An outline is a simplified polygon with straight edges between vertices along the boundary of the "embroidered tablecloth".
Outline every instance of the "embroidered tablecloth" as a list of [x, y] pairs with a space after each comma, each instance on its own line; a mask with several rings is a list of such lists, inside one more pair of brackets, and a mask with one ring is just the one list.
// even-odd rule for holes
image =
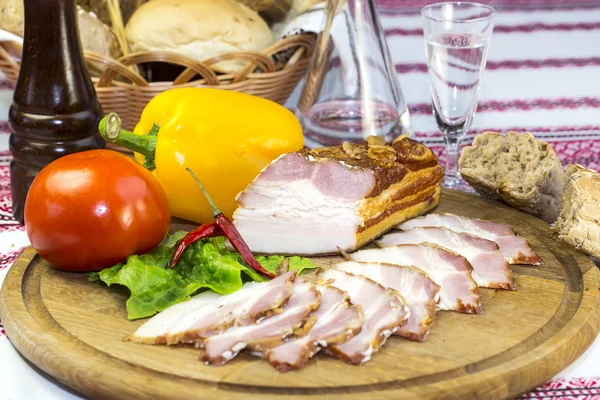
[[[564, 164], [577, 163], [596, 170], [600, 168], [600, 5], [592, 2], [572, 4], [556, 0], [501, 0], [493, 3], [498, 7], [477, 114], [467, 142], [476, 134], [486, 130], [505, 131], [509, 130], [522, 131], [527, 130], [553, 146]], [[413, 128], [417, 138], [432, 148], [443, 162], [445, 158], [442, 141], [431, 113], [421, 22], [419, 11], [424, 2], [420, 0], [379, 0], [382, 22], [404, 94], [409, 106]], [[78, 396], [31, 366], [11, 346], [0, 323], [0, 400], [49, 399], [77, 398]], [[8, 81], [0, 79], [0, 283], [13, 261], [28, 242], [24, 229], [12, 219], [10, 196], [9, 165], [11, 157], [8, 149], [9, 127], [6, 121], [13, 88]], [[542, 399], [600, 399], [600, 339], [597, 339], [590, 349], [573, 364], [550, 381], [522, 397]], [[297, 89], [287, 104], [293, 107], [298, 94]]]

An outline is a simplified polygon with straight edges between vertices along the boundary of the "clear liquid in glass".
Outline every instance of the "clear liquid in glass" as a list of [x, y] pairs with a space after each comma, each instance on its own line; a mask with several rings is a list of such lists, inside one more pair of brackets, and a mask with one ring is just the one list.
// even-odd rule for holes
[[382, 136], [390, 141], [401, 133], [401, 129], [399, 125], [399, 116], [396, 108], [386, 103], [377, 101], [367, 101], [355, 98], [342, 98], [323, 102], [312, 107], [306, 115], [299, 115], [302, 125], [307, 146], [336, 145], [344, 141], [353, 142], [363, 141], [370, 135]]
[[435, 115], [438, 126], [444, 134], [451, 135], [465, 133], [469, 128], [478, 103], [481, 76], [485, 65], [488, 42], [485, 37], [476, 34], [466, 33], [445, 33], [429, 35], [426, 44], [431, 93]]

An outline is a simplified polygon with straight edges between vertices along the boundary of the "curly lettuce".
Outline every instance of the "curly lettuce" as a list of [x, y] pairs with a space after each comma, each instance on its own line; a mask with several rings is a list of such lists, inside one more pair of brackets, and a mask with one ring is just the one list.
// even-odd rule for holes
[[[224, 237], [220, 237], [201, 240], [186, 249], [179, 261], [172, 270], [168, 268], [177, 244], [186, 233], [180, 231], [167, 236], [158, 247], [147, 253], [128, 257], [125, 262], [99, 272], [88, 274], [89, 281], [100, 281], [108, 286], [119, 285], [129, 288], [130, 296], [126, 303], [128, 319], [132, 320], [149, 317], [173, 305], [189, 299], [193, 295], [202, 290], [212, 290], [220, 294], [228, 294], [239, 290], [246, 281], [263, 281], [267, 279], [255, 271], [245, 263], [240, 254], [226, 249]], [[256, 257], [262, 266], [269, 271], [274, 273], [285, 263], [287, 269], [300, 272], [317, 267], [309, 259], [301, 257], [286, 257], [274, 255]]]

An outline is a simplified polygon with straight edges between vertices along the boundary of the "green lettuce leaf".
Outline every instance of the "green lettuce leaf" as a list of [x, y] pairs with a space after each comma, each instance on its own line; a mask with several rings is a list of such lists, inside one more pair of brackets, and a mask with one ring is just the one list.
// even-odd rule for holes
[[[128, 257], [125, 262], [98, 272], [87, 274], [90, 281], [101, 281], [108, 286], [116, 284], [127, 287], [131, 293], [126, 303], [128, 318], [132, 320], [151, 316], [177, 303], [188, 300], [192, 295], [202, 290], [212, 290], [220, 294], [228, 294], [239, 290], [246, 281], [263, 281], [268, 280], [248, 266], [239, 253], [226, 249], [225, 238], [221, 237], [200, 240], [185, 250], [180, 259], [173, 269], [168, 268], [178, 241], [184, 236], [186, 232], [179, 231], [167, 236], [158, 247], [147, 253]], [[262, 266], [269, 271], [275, 273], [281, 263], [285, 261], [286, 257], [274, 255], [256, 257]], [[288, 270], [297, 270], [300, 274], [303, 270], [317, 268], [309, 259], [300, 257], [289, 257]]]

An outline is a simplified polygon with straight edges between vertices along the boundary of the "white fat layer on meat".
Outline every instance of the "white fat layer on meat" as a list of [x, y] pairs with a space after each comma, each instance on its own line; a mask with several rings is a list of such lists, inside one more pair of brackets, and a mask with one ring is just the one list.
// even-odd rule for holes
[[480, 287], [494, 287], [498, 284], [508, 284], [512, 286], [512, 280], [510, 276], [510, 268], [501, 254], [497, 245], [492, 241], [467, 234], [455, 232], [449, 229], [441, 227], [421, 227], [395, 233], [389, 233], [376, 242], [382, 246], [391, 246], [396, 245], [430, 243], [441, 246], [465, 257], [471, 264], [473, 268], [472, 275], [474, 279]]
[[[372, 249], [359, 251], [350, 255], [353, 260], [368, 262], [387, 262], [402, 265], [414, 265], [425, 270], [435, 282], [441, 285], [448, 273], [456, 271], [455, 270], [439, 260], [434, 259], [435, 252], [424, 252], [425, 263], [417, 265], [414, 260], [406, 256], [400, 251], [394, 251], [393, 247], [388, 248]], [[441, 296], [438, 303], [438, 308], [444, 310], [450, 310], [455, 309], [456, 299], [449, 299]]]
[[[132, 341], [143, 341], [149, 339], [175, 335], [182, 333], [191, 328], [196, 327], [196, 323], [209, 318], [214, 324], [228, 323], [249, 313], [260, 313], [272, 309], [274, 305], [280, 304], [291, 294], [292, 284], [288, 280], [293, 275], [293, 271], [267, 282], [251, 282], [246, 284], [238, 291], [226, 296], [222, 296], [210, 291], [202, 293], [185, 302], [172, 306], [155, 316], [139, 327], [132, 336]], [[266, 300], [262, 297], [266, 293], [273, 297]], [[199, 328], [212, 328], [212, 326], [200, 326]]]
[[341, 333], [347, 337], [356, 333], [362, 326], [362, 319], [360, 311], [356, 307], [349, 304], [345, 293], [333, 287], [319, 284], [317, 288], [321, 294], [321, 302], [319, 308], [310, 315], [316, 319], [315, 323], [304, 336], [290, 340], [281, 345], [268, 350], [267, 360], [275, 365], [286, 364], [293, 366], [301, 365], [303, 359], [312, 357], [322, 349], [328, 346], [331, 339], [339, 340]]
[[386, 330], [382, 331], [382, 337], [387, 339], [390, 336], [398, 330], [398, 328], [394, 328], [393, 330]]
[[363, 363], [366, 362], [370, 361], [371, 358], [374, 351], [374, 350], [373, 346], [369, 346], [367, 350], [366, 351], [362, 353], [363, 357]]
[[[372, 355], [375, 351], [375, 350], [373, 346], [369, 346], [369, 348], [364, 352], [361, 354], [364, 356], [363, 361], [363, 363], [366, 362], [370, 361]], [[391, 330], [385, 330], [381, 332], [381, 334], [382, 342], [385, 342], [393, 333], [397, 332], [399, 328], [395, 327], [397, 328], [395, 328]]]
[[281, 340], [293, 333], [294, 329], [304, 321], [311, 310], [318, 307], [319, 297], [313, 285], [298, 279], [294, 284], [292, 295], [282, 312], [264, 319], [259, 323], [243, 326], [231, 327], [226, 331], [209, 338], [204, 343], [206, 360], [214, 360], [220, 358], [222, 362], [226, 362], [233, 358], [242, 350], [251, 345], [264, 340]]
[[[381, 341], [377, 340], [388, 331], [392, 332], [405, 323], [410, 314], [402, 299], [398, 296], [398, 292], [387, 289], [364, 276], [351, 274], [340, 270], [330, 269], [323, 272], [319, 277], [325, 282], [347, 292], [352, 302], [361, 306], [364, 313], [364, 320], [362, 329], [358, 334], [342, 344], [334, 346], [336, 350], [349, 358], [353, 358], [357, 355], [361, 356], [362, 362], [368, 361], [372, 353], [385, 343], [386, 336]], [[379, 342], [378, 346], [374, 345]]]
[[[441, 258], [438, 253], [438, 249], [425, 245], [416, 245], [412, 246], [393, 246], [376, 249], [370, 249], [362, 250], [349, 254], [352, 260], [363, 262], [371, 262], [388, 263], [400, 265], [413, 265], [425, 271], [442, 289], [438, 292], [439, 298], [438, 308], [444, 310], [458, 310], [460, 307], [457, 301], [459, 298], [463, 304], [477, 307], [479, 303], [479, 297], [470, 292], [477, 286], [472, 277], [470, 272], [457, 270], [455, 265]], [[450, 285], [455, 285], [459, 280], [467, 290], [455, 291]], [[456, 275], [456, 281], [449, 278]]]
[[[372, 262], [390, 263], [398, 265], [413, 265], [424, 270], [435, 282], [435, 277], [443, 278], [447, 272], [456, 270], [454, 267], [440, 260], [435, 251], [424, 251], [422, 254], [424, 259], [424, 263], [418, 263], [412, 258], [402, 251], [397, 249], [393, 246], [381, 248], [361, 250], [350, 254], [351, 259], [355, 261]], [[435, 265], [435, 269], [430, 267]]]
[[192, 311], [200, 309], [215, 300], [222, 296], [212, 291], [207, 291], [194, 296], [189, 300], [172, 306], [152, 318], [138, 328], [133, 336], [138, 339], [151, 338], [179, 331], [181, 326], [190, 326], [196, 321], [199, 316]]
[[[410, 299], [422, 302], [431, 299], [424, 285], [427, 281], [431, 282], [426, 274], [406, 266], [392, 265], [388, 265], [377, 263], [363, 263], [348, 261], [337, 264], [335, 268], [358, 275], [362, 275], [384, 286], [398, 290], [403, 297], [410, 303]], [[422, 279], [417, 280], [419, 275], [427, 277]], [[398, 281], [399, 278], [405, 278], [405, 281]], [[408, 269], [408, 271], [403, 270]]]
[[428, 214], [428, 215], [410, 220], [399, 225], [398, 228], [407, 231], [415, 228], [430, 227], [442, 227], [457, 232], [470, 234], [479, 237], [496, 242], [500, 248], [501, 254], [506, 258], [509, 263], [516, 264], [521, 264], [540, 265], [540, 261], [527, 240], [515, 234], [513, 228], [508, 225], [483, 220], [466, 218], [451, 214]]
[[[246, 343], [239, 343], [239, 344], [235, 346], [230, 350], [225, 351], [221, 356], [224, 361], [229, 361], [235, 357], [238, 353], [246, 347]], [[210, 362], [205, 362], [206, 366], [210, 364]]]
[[[493, 241], [502, 235], [498, 232], [505, 224], [494, 224], [496, 232], [484, 229], [481, 225], [476, 223], [480, 220], [461, 217], [450, 214], [428, 214], [428, 215], [410, 220], [398, 225], [398, 229], [407, 230], [420, 227], [444, 227], [452, 230], [458, 232], [468, 233], [474, 235]], [[504, 235], [512, 235], [512, 229], [505, 231]]]
[[243, 342], [239, 342], [239, 343], [233, 346], [232, 351], [236, 353], [237, 353], [245, 348], [246, 348], [247, 344]]
[[407, 266], [367, 262], [346, 261], [335, 265], [335, 268], [343, 271], [365, 276], [382, 285], [396, 290], [403, 296], [410, 310], [410, 316], [407, 324], [400, 329], [400, 335], [411, 337], [422, 337], [427, 335], [429, 331], [428, 322], [434, 318], [430, 305], [435, 303], [439, 288], [426, 273], [419, 269]]
[[234, 214], [235, 224], [252, 251], [265, 253], [312, 254], [337, 252], [339, 247], [343, 249], [353, 249], [356, 245], [356, 232], [362, 220], [356, 211], [360, 201], [348, 201], [323, 195], [309, 180], [287, 181], [278, 181], [256, 180], [252, 186], [250, 195], [255, 194], [268, 199], [266, 208], [254, 207], [239, 207]]
[[[209, 309], [213, 312], [219, 313], [217, 309], [238, 301], [242, 298], [253, 293], [257, 288], [258, 283], [253, 282], [245, 284], [240, 290], [228, 296], [222, 296], [212, 292], [204, 292], [215, 294], [201, 300], [195, 304], [190, 304], [189, 307], [174, 308], [178, 306], [171, 307], [161, 313], [146, 323], [151, 327], [146, 327], [146, 324], [142, 325], [133, 336], [140, 336], [139, 333], [143, 331], [148, 336], [159, 336], [155, 333], [164, 334], [175, 334], [184, 331], [192, 326], [199, 320], [205, 317], [205, 312]], [[154, 318], [158, 318], [160, 316], [173, 324], [171, 325], [163, 324], [164, 329], [160, 332], [152, 332], [152, 327], [151, 323]], [[194, 298], [185, 303], [180, 303], [183, 305], [192, 301]], [[218, 306], [215, 302], [219, 300]], [[203, 293], [197, 296], [205, 295]]]

